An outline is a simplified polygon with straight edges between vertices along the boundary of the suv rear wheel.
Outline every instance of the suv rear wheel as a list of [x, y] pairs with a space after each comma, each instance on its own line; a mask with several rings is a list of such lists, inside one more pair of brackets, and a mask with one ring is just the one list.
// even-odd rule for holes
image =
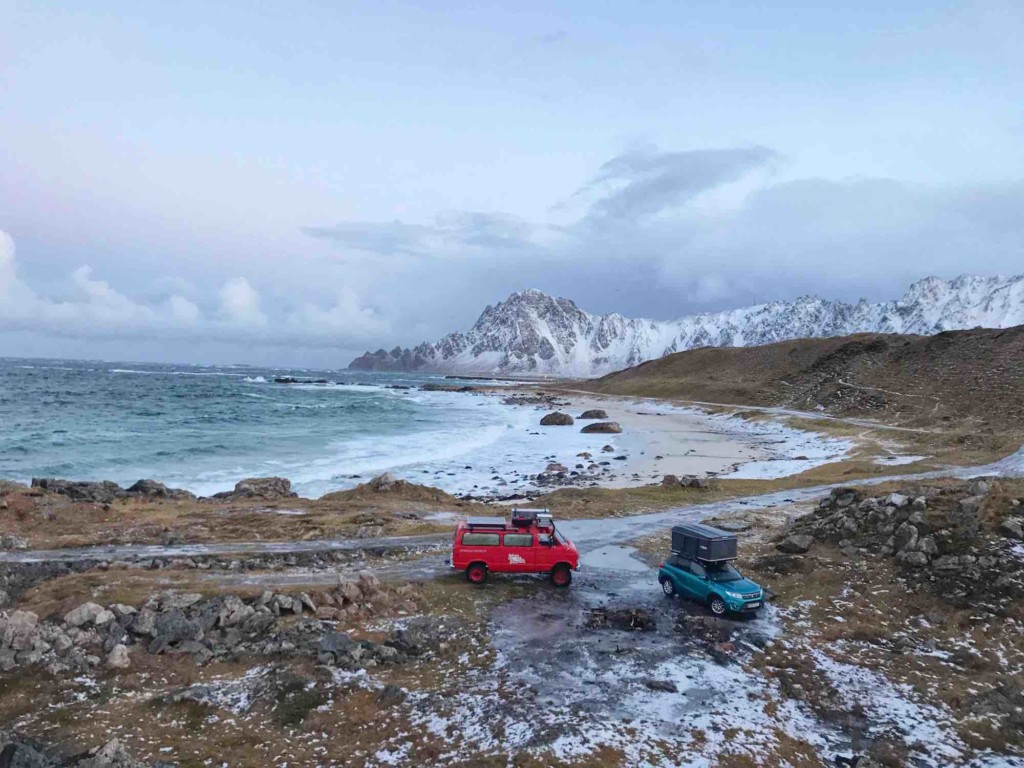
[[477, 584], [481, 584], [486, 581], [488, 574], [486, 566], [482, 563], [473, 563], [466, 569], [466, 578], [472, 583]]
[[550, 577], [553, 584], [557, 587], [566, 587], [570, 585], [572, 580], [572, 574], [570, 569], [566, 564], [556, 566], [552, 571]]
[[675, 596], [676, 592], [675, 586], [671, 579], [667, 578], [662, 581], [662, 587], [663, 591], [666, 596], [671, 597]]
[[727, 606], [724, 600], [720, 597], [716, 595], [711, 595], [708, 601], [708, 605], [712, 613], [717, 616], [721, 616], [725, 614], [727, 610]]

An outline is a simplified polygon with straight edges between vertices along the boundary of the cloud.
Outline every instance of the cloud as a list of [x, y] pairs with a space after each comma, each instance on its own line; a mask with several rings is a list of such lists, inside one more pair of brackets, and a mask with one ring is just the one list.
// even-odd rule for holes
[[21, 331], [61, 337], [89, 339], [178, 339], [212, 341], [249, 342], [264, 345], [332, 347], [357, 340], [364, 341], [391, 331], [388, 323], [373, 310], [363, 306], [355, 292], [347, 288], [339, 291], [334, 302], [324, 307], [306, 301], [293, 311], [281, 310], [272, 317], [264, 312], [259, 291], [244, 277], [234, 277], [224, 282], [216, 293], [216, 305], [205, 311], [192, 300], [177, 293], [155, 301], [141, 301], [121, 293], [104, 280], [96, 278], [88, 264], [77, 268], [69, 276], [70, 295], [62, 300], [41, 296], [18, 276], [14, 240], [0, 229], [0, 331]]
[[229, 323], [240, 326], [264, 327], [268, 321], [260, 307], [261, 299], [259, 294], [244, 277], [236, 277], [225, 282], [219, 291], [220, 309], [222, 315]]
[[389, 223], [359, 222], [344, 222], [324, 227], [309, 227], [303, 230], [312, 237], [329, 241], [348, 249], [377, 255], [428, 258], [440, 257], [447, 258], [470, 257], [478, 255], [493, 255], [495, 251], [513, 250], [518, 251], [532, 247], [531, 238], [535, 230], [534, 226], [511, 215], [464, 211], [441, 213], [429, 225], [407, 224], [397, 220]]
[[[932, 274], [950, 278], [964, 272], [1020, 272], [1024, 250], [1024, 183], [930, 186], [889, 179], [777, 179], [780, 154], [763, 147], [672, 152], [649, 147], [627, 151], [607, 160], [569, 199], [552, 201], [551, 209], [574, 216], [558, 227], [496, 214], [449, 214], [424, 225], [351, 222], [315, 231], [316, 236], [332, 241], [347, 257], [353, 244], [345, 232], [373, 230], [382, 243], [415, 233], [399, 269], [383, 270], [381, 261], [369, 261], [361, 275], [367, 290], [388, 308], [386, 315], [402, 336], [381, 343], [412, 343], [469, 326], [483, 307], [522, 287], [534, 287], [572, 298], [588, 310], [665, 318], [811, 294], [843, 300], [896, 298], [916, 279]], [[365, 238], [358, 246], [373, 249]], [[377, 253], [394, 256], [392, 248]]]
[[777, 157], [776, 153], [763, 146], [743, 149], [714, 149], [677, 152], [665, 152], [652, 148], [637, 149], [618, 155], [602, 165], [594, 179], [577, 191], [576, 196], [598, 195], [588, 214], [588, 221], [635, 221], [674, 210], [692, 201], [702, 193], [738, 180]]

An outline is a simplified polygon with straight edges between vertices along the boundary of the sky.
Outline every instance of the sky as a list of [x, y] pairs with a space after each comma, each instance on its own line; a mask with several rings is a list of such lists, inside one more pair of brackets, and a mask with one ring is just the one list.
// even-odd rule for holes
[[145, 3], [0, 0], [0, 355], [339, 367], [364, 350], [412, 344], [469, 328], [484, 307], [527, 287], [574, 299], [585, 310], [665, 319], [810, 294], [836, 299], [894, 300], [922, 276], [1024, 273], [1024, 5], [1016, 0], [861, 2], [433, 2]]

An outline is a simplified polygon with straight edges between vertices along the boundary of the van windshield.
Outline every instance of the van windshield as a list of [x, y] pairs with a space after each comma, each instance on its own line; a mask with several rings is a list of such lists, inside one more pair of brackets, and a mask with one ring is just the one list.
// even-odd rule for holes
[[710, 579], [717, 582], [731, 582], [740, 580], [744, 577], [730, 564], [726, 563], [718, 566], [708, 566], [707, 573]]

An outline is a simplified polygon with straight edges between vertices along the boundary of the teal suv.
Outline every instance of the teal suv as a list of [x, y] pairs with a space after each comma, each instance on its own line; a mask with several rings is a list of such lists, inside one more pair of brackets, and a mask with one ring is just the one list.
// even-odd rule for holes
[[678, 555], [673, 555], [660, 566], [658, 579], [666, 596], [680, 595], [701, 601], [707, 605], [713, 614], [721, 616], [728, 612], [751, 613], [764, 606], [764, 593], [760, 585], [743, 577], [741, 573], [728, 562], [703, 562]]

